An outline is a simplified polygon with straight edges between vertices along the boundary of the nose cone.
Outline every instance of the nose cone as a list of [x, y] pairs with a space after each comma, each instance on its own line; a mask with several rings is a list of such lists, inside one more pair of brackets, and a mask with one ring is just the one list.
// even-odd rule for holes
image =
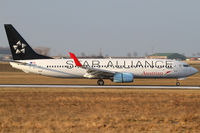
[[198, 71], [196, 68], [193, 67], [192, 66], [190, 71], [192, 76], [193, 75], [195, 74], [199, 72]]

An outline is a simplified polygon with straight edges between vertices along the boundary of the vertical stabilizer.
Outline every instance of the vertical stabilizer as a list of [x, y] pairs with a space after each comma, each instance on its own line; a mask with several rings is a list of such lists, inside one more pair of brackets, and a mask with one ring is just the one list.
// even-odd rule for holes
[[4, 25], [6, 32], [7, 36], [11, 51], [13, 59], [14, 60], [20, 60], [37, 59], [51, 59], [51, 57], [46, 56], [38, 54], [35, 52], [23, 38], [16, 30], [11, 24], [6, 24]]

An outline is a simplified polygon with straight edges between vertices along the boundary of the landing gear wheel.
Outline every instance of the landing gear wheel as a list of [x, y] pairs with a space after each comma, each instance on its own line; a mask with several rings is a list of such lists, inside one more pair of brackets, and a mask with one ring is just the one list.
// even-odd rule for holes
[[176, 82], [176, 86], [180, 86], [180, 82]]
[[104, 81], [101, 79], [100, 78], [97, 82], [98, 85], [103, 86], [104, 85]]

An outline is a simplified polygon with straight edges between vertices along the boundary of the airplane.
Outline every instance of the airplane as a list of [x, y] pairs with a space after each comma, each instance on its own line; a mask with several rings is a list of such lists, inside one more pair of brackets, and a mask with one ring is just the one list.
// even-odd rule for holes
[[131, 58], [133, 59], [121, 58], [99, 58], [101, 59], [92, 58], [78, 59], [74, 53], [68, 52], [71, 58], [67, 59], [54, 59], [51, 57], [43, 55], [36, 53], [11, 24], [6, 24], [4, 25], [12, 55], [13, 60], [10, 63], [12, 67], [19, 69], [27, 73], [33, 73], [42, 75], [55, 77], [62, 78], [80, 78], [97, 79], [97, 85], [104, 85], [104, 79], [109, 79], [113, 82], [118, 83], [127, 83], [134, 82], [134, 78], [169, 78], [176, 79], [176, 85], [179, 86], [180, 84], [179, 80], [182, 80], [189, 76], [196, 74], [198, 70], [184, 62], [168, 59], [137, 59]]

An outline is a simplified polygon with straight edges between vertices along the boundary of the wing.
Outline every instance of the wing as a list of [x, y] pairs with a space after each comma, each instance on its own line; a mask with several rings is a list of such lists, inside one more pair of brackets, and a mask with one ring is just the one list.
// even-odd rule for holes
[[87, 72], [84, 76], [84, 77], [89, 78], [108, 78], [113, 77], [113, 75], [117, 72], [106, 70], [95, 68], [82, 66], [82, 65], [77, 58], [73, 53], [69, 52], [70, 56], [74, 61], [76, 65], [77, 66], [83, 69], [87, 70]]

